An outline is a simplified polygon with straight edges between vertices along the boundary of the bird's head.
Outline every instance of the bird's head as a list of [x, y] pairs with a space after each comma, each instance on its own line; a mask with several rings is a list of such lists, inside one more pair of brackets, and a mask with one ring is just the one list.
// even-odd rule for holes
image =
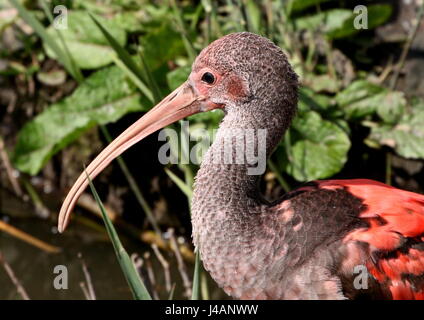
[[[222, 108], [227, 112], [238, 111], [242, 113], [254, 113], [259, 112], [274, 113], [283, 113], [288, 118], [295, 112], [297, 101], [297, 76], [289, 64], [285, 55], [282, 50], [269, 40], [258, 35], [246, 32], [229, 34], [217, 40], [203, 50], [196, 59], [192, 67], [192, 71], [187, 82], [196, 94], [205, 98], [201, 103], [201, 111]], [[245, 110], [247, 106], [251, 106], [249, 110]]]
[[152, 133], [168, 125], [193, 114], [218, 109], [222, 109], [234, 118], [238, 118], [240, 122], [261, 119], [263, 123], [270, 119], [273, 126], [281, 123], [281, 127], [286, 127], [296, 110], [298, 84], [296, 75], [282, 50], [266, 38], [247, 32], [229, 34], [215, 41], [202, 51], [196, 59], [192, 67], [188, 80], [170, 94], [141, 118], [122, 133], [99, 154], [79, 177], [69, 192], [62, 206], [59, 216], [58, 228], [61, 233], [68, 224], [70, 215], [79, 197], [88, 185], [87, 174], [93, 179], [113, 160], [130, 147]]

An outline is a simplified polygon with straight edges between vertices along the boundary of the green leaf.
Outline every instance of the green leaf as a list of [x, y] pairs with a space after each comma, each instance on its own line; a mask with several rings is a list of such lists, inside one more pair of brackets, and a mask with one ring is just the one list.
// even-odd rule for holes
[[[60, 30], [68, 48], [70, 53], [78, 67], [85, 69], [95, 69], [110, 64], [115, 54], [114, 50], [110, 47], [108, 41], [90, 17], [87, 12], [81, 11], [70, 11], [68, 15], [68, 29]], [[115, 21], [96, 16], [97, 20], [110, 31], [112, 37], [122, 46], [126, 44], [126, 33]], [[63, 51], [63, 46], [59, 39], [59, 35], [52, 25], [47, 29], [47, 33], [55, 40]], [[45, 47], [48, 55], [52, 58], [57, 58], [56, 52], [49, 49], [49, 47]]]
[[371, 141], [376, 142], [380, 145], [385, 145], [395, 149], [398, 154], [406, 158], [417, 159], [424, 159], [424, 104], [422, 101], [421, 103], [411, 107], [411, 112], [404, 112], [400, 120], [396, 125], [392, 126], [384, 124], [371, 128], [371, 132], [369, 138]]
[[[343, 38], [354, 35], [363, 30], [355, 28], [354, 21], [357, 16], [351, 9], [332, 9], [308, 16], [298, 18], [294, 20], [296, 28], [299, 29], [321, 30], [331, 39], [336, 39]], [[390, 5], [380, 4], [367, 6], [368, 14], [368, 29], [372, 29], [382, 24], [388, 20], [392, 13], [392, 9]]]
[[351, 144], [349, 138], [343, 129], [336, 124], [322, 119], [320, 115], [314, 111], [300, 114], [294, 119], [291, 131], [291, 142], [290, 155], [285, 155], [289, 161], [285, 160], [285, 170], [298, 181], [305, 181], [326, 178], [333, 175], [341, 170], [347, 160], [347, 154]]
[[357, 80], [349, 85], [346, 89], [338, 93], [335, 98], [336, 101], [339, 105], [345, 112], [350, 119], [360, 119], [372, 114], [375, 112], [382, 97], [381, 95], [385, 90], [384, 88], [377, 85], [371, 83], [365, 80]]
[[297, 29], [314, 29], [316, 30], [321, 29], [325, 32], [333, 32], [343, 26], [344, 22], [353, 16], [352, 10], [344, 9], [332, 9], [330, 10], [307, 16], [303, 16], [294, 20]]
[[321, 113], [328, 109], [332, 106], [332, 99], [328, 96], [323, 94], [319, 94], [307, 87], [301, 87], [299, 90], [299, 99], [298, 108], [300, 112], [306, 112], [312, 109]]
[[310, 73], [312, 74], [307, 74], [304, 76], [304, 80], [303, 82], [316, 92], [324, 92], [335, 93], [339, 90], [339, 86], [338, 82], [336, 78], [331, 76], [327, 74], [318, 75]]
[[103, 35], [119, 57], [131, 71], [139, 77], [139, 80], [142, 80], [142, 73], [139, 67], [133, 60], [131, 56], [123, 47], [119, 42], [119, 40], [115, 38], [111, 32], [104, 25], [100, 20], [93, 15], [89, 14], [90, 17], [96, 25], [100, 30]]
[[407, 102], [405, 96], [403, 92], [395, 91], [385, 92], [382, 96], [381, 103], [378, 104], [377, 109], [377, 113], [384, 122], [389, 123], [395, 123], [401, 118], [405, 111]]
[[131, 259], [123, 246], [115, 229], [94, 186], [87, 172], [86, 171], [87, 178], [89, 181], [89, 185], [95, 199], [101, 211], [103, 219], [107, 232], [112, 243], [114, 248], [114, 250], [121, 268], [134, 297], [134, 299], [139, 300], [152, 300], [152, 299], [144, 284], [140, 278], [138, 273]]
[[338, 93], [335, 98], [336, 101], [350, 119], [361, 119], [373, 114], [376, 113], [386, 122], [391, 123], [396, 122], [400, 117], [404, 111], [406, 106], [406, 100], [403, 93], [390, 90], [364, 80], [357, 80], [344, 90]]
[[[351, 16], [345, 19], [340, 19], [335, 16], [331, 18], [335, 20], [336, 24], [331, 26], [327, 32], [327, 36], [332, 39], [338, 39], [350, 36], [356, 34], [363, 30], [355, 28], [354, 23], [357, 14], [351, 12]], [[373, 29], [387, 21], [390, 17], [392, 13], [392, 9], [391, 5], [381, 4], [373, 5], [367, 6], [368, 29]]]
[[37, 173], [42, 167], [53, 155], [78, 137], [87, 129], [97, 124], [104, 124], [116, 121], [129, 112], [147, 110], [149, 105], [146, 99], [141, 97], [132, 84], [126, 78], [123, 72], [118, 68], [114, 66], [98, 71], [89, 77], [74, 91], [72, 95], [49, 107], [24, 126], [19, 133], [12, 159], [15, 167], [22, 171], [33, 175]]
[[171, 171], [170, 170], [165, 168], [165, 171], [170, 178], [180, 189], [187, 197], [191, 199], [193, 191], [192, 190], [187, 184]]

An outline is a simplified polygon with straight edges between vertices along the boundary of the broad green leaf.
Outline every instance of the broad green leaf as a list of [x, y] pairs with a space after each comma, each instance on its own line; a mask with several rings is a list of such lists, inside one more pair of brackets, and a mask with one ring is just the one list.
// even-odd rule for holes
[[[110, 64], [115, 54], [114, 50], [110, 47], [108, 41], [90, 17], [87, 12], [81, 11], [70, 11], [68, 15], [68, 28], [60, 31], [69, 50], [71, 55], [78, 67], [85, 69], [95, 69]], [[115, 21], [96, 16], [99, 22], [109, 30], [113, 38], [122, 46], [126, 44], [126, 32]], [[63, 51], [62, 45], [57, 32], [52, 25], [48, 27], [47, 32], [57, 43]], [[56, 54], [50, 48], [45, 46], [47, 54], [52, 58], [56, 58]]]
[[332, 105], [332, 99], [328, 96], [323, 94], [319, 94], [315, 92], [311, 89], [307, 87], [301, 87], [299, 90], [299, 97], [298, 108], [300, 112], [306, 112], [310, 110], [318, 111], [321, 113], [329, 109]]
[[342, 27], [345, 21], [352, 17], [353, 13], [352, 10], [344, 9], [334, 9], [307, 16], [303, 16], [294, 20], [297, 29], [314, 29], [316, 30], [321, 29], [325, 32], [332, 32], [337, 29]]
[[317, 75], [312, 73], [304, 76], [304, 80], [303, 82], [316, 92], [324, 92], [335, 93], [339, 90], [339, 85], [337, 79], [334, 77], [332, 77], [328, 74]]
[[332, 122], [336, 123], [340, 127], [346, 132], [351, 132], [348, 123], [344, 119], [345, 114], [344, 113], [335, 102], [333, 98], [327, 95], [315, 93], [314, 91], [306, 87], [302, 87], [299, 91], [299, 96], [298, 109], [300, 113], [307, 112], [311, 110], [316, 111], [327, 119], [331, 119]]
[[396, 125], [392, 126], [385, 124], [380, 125], [376, 127], [372, 127], [369, 139], [381, 145], [386, 145], [393, 148], [402, 157], [414, 159], [424, 159], [424, 104], [422, 103], [418, 105], [412, 106], [410, 112], [404, 112], [400, 120]]
[[326, 120], [323, 120], [317, 112], [313, 111], [300, 114], [294, 119], [291, 131], [291, 142], [290, 155], [286, 157], [290, 160], [285, 162], [285, 171], [294, 177], [297, 181], [305, 181], [330, 177], [341, 170], [347, 160], [347, 154], [351, 144], [349, 138], [343, 129], [338, 125]]
[[350, 119], [360, 119], [372, 114], [376, 111], [378, 104], [384, 96], [384, 94], [385, 89], [377, 85], [371, 83], [365, 80], [357, 80], [349, 85], [347, 88], [337, 94], [335, 98], [336, 101]]
[[114, 66], [96, 72], [88, 78], [68, 97], [59, 102], [52, 105], [33, 119], [23, 127], [19, 133], [13, 156], [13, 160], [15, 167], [22, 171], [33, 175], [37, 173], [42, 167], [53, 155], [78, 137], [87, 129], [97, 124], [104, 124], [116, 121], [129, 112], [147, 110], [149, 105], [146, 99], [141, 96], [119, 68]]
[[341, 106], [345, 106], [356, 102], [364, 99], [372, 95], [382, 92], [384, 88], [369, 82], [365, 80], [358, 80], [353, 82], [345, 89], [335, 96], [337, 103]]
[[390, 90], [364, 80], [357, 80], [344, 90], [336, 95], [335, 99], [338, 104], [350, 119], [361, 119], [370, 115], [377, 113], [385, 122], [392, 123], [398, 120], [404, 111], [406, 105], [406, 101], [403, 93]]
[[[351, 9], [332, 9], [327, 11], [321, 12], [308, 16], [301, 17], [294, 20], [297, 29], [304, 29], [321, 30], [331, 39], [337, 39], [347, 37], [355, 34], [361, 31], [362, 29], [355, 28], [354, 21], [357, 16]], [[368, 29], [372, 29], [382, 24], [388, 20], [392, 13], [392, 9], [390, 5], [378, 4], [376, 5], [371, 5], [367, 6], [368, 14]]]
[[381, 103], [377, 107], [377, 113], [384, 122], [389, 123], [395, 123], [401, 118], [405, 111], [407, 102], [403, 92], [395, 91], [389, 91], [382, 95]]
[[[358, 14], [352, 13], [351, 17], [343, 20], [339, 19], [334, 16], [333, 17], [335, 24], [331, 26], [327, 32], [327, 35], [329, 38], [336, 39], [347, 37], [356, 34], [363, 30], [361, 29], [355, 28], [354, 21]], [[367, 28], [372, 29], [382, 24], [387, 21], [390, 17], [392, 13], [392, 9], [391, 5], [379, 4], [367, 6], [367, 16], [368, 24]]]

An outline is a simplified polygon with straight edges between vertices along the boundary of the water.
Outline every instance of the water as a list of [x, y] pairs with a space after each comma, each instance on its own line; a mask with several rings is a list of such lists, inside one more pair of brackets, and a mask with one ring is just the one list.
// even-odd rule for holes
[[[31, 299], [86, 299], [79, 283], [85, 280], [81, 262], [77, 254], [81, 252], [90, 272], [97, 299], [132, 299], [131, 293], [121, 271], [111, 244], [107, 239], [102, 240], [92, 235], [84, 226], [72, 226], [68, 232], [62, 235], [52, 233], [53, 223], [36, 219], [13, 219], [9, 222], [16, 227], [27, 232], [44, 241], [62, 248], [62, 252], [55, 254], [49, 254], [20, 240], [0, 232], [0, 248], [6, 260], [10, 265]], [[19, 299], [16, 289], [3, 268], [0, 268], [0, 299]], [[58, 265], [63, 265], [67, 267], [68, 273], [68, 289], [56, 290], [53, 285], [54, 278], [58, 275], [53, 273], [54, 267]], [[134, 252], [134, 244], [125, 243], [130, 252]], [[142, 254], [146, 248], [138, 248], [136, 252]]]

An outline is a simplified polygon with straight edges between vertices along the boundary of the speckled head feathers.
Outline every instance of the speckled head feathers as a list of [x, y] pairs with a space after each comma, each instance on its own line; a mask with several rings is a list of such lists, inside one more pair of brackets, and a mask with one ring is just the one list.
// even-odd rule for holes
[[192, 74], [200, 76], [205, 69], [215, 71], [221, 83], [217, 83], [215, 87], [209, 88], [209, 96], [212, 101], [224, 104], [228, 107], [249, 103], [255, 100], [255, 107], [259, 109], [262, 105], [267, 110], [259, 110], [263, 112], [276, 112], [285, 116], [286, 120], [290, 121], [296, 109], [297, 101], [298, 78], [288, 61], [286, 56], [280, 48], [266, 38], [249, 32], [242, 32], [227, 35], [213, 42], [201, 52], [193, 65]]

